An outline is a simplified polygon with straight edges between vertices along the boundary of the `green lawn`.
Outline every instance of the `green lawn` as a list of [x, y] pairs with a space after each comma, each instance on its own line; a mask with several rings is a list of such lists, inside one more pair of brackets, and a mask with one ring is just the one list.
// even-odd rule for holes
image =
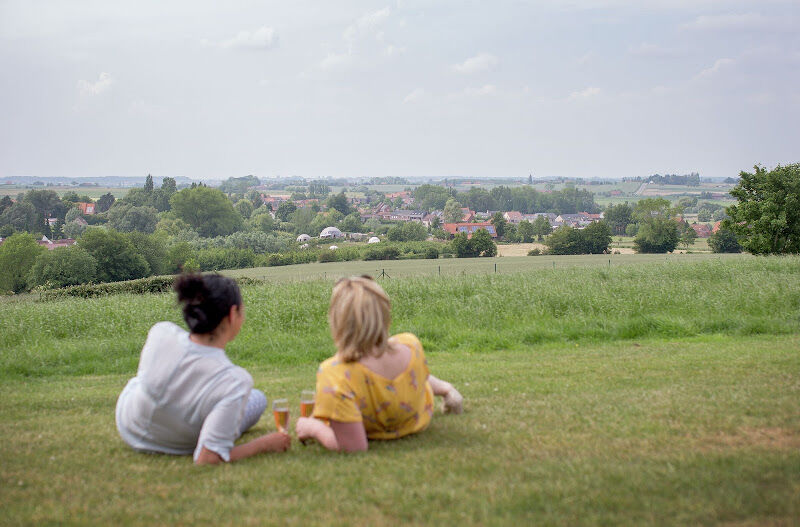
[[[19, 524], [454, 525], [797, 525], [800, 518], [800, 258], [672, 258], [668, 261], [612, 266], [529, 269], [513, 274], [394, 278], [380, 280], [393, 300], [393, 330], [418, 332], [427, 350], [432, 372], [458, 385], [466, 399], [464, 416], [436, 415], [430, 428], [416, 437], [372, 445], [366, 455], [339, 455], [295, 443], [288, 454], [265, 456], [222, 467], [195, 468], [188, 457], [150, 456], [131, 452], [117, 436], [112, 415], [117, 394], [134, 371], [147, 328], [155, 321], [180, 317], [170, 294], [0, 304], [0, 436], [4, 454], [0, 469], [1, 524]], [[247, 367], [270, 399], [285, 395], [296, 407], [300, 390], [313, 387], [316, 362], [333, 352], [324, 317], [332, 280], [293, 281], [286, 275], [280, 282], [243, 288], [248, 319], [240, 337], [228, 348], [231, 359]], [[273, 430], [271, 419], [264, 418], [251, 434]]]

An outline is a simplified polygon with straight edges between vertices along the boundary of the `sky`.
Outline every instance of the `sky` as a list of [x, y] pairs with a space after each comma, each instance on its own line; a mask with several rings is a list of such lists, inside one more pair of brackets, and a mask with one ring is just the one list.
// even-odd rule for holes
[[800, 161], [800, 0], [650, 0], [340, 1], [0, 0], [0, 176], [28, 175], [40, 177], [171, 176], [212, 179], [243, 176], [362, 177], [559, 177], [612, 178], [698, 172], [704, 177], [728, 177], [759, 164], [769, 167]]

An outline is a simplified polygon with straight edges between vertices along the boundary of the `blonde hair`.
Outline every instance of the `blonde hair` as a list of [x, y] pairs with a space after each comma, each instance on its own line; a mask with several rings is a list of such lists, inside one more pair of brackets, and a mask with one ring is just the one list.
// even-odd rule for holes
[[340, 279], [334, 286], [328, 313], [329, 323], [333, 339], [338, 349], [338, 355], [344, 362], [354, 362], [366, 355], [381, 356], [388, 346], [388, 332], [391, 320], [391, 304], [389, 298], [379, 284], [367, 276]]

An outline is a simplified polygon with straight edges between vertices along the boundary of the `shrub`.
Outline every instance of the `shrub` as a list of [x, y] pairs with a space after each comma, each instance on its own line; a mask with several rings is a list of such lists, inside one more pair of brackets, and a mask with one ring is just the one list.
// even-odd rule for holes
[[256, 255], [252, 250], [248, 249], [214, 248], [196, 251], [195, 258], [202, 271], [214, 271], [228, 269], [234, 269], [254, 267], [256, 260]]
[[23, 233], [9, 236], [0, 247], [0, 293], [11, 292], [20, 292], [25, 290], [27, 283], [27, 276], [33, 266], [38, 256], [47, 250], [38, 245], [33, 235]]
[[434, 247], [430, 247], [426, 249], [424, 254], [426, 259], [438, 259], [440, 254], [438, 249]]
[[[68, 297], [78, 297], [87, 298], [117, 294], [148, 294], [170, 292], [173, 287], [175, 276], [159, 276], [127, 281], [108, 283], [80, 285], [45, 291], [39, 296], [43, 300], [50, 300]], [[240, 286], [245, 285], [262, 284], [261, 280], [245, 277], [234, 278]]]
[[95, 280], [97, 272], [97, 260], [81, 247], [71, 246], [73, 247], [60, 248], [40, 254], [37, 258], [28, 276], [28, 287], [44, 286], [56, 288], [75, 285], [86, 284]]
[[738, 253], [742, 251], [737, 235], [732, 231], [723, 227], [713, 234], [708, 239], [708, 244], [713, 253]]
[[542, 253], [539, 248], [534, 248], [530, 250], [529, 250], [527, 254], [527, 256], [538, 256], [542, 254]]
[[327, 250], [320, 252], [318, 259], [319, 262], [323, 263], [327, 263], [334, 262], [338, 261], [338, 257], [335, 250]]

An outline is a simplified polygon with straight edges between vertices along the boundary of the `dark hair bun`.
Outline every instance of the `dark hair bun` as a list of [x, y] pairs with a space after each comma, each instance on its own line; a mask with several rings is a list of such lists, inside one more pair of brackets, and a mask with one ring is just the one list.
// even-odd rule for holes
[[176, 279], [174, 286], [179, 301], [183, 306], [184, 319], [192, 333], [206, 334], [215, 331], [219, 324], [228, 314], [232, 305], [242, 306], [241, 294], [238, 287], [232, 279], [216, 274], [205, 275], [199, 274], [183, 274]]

